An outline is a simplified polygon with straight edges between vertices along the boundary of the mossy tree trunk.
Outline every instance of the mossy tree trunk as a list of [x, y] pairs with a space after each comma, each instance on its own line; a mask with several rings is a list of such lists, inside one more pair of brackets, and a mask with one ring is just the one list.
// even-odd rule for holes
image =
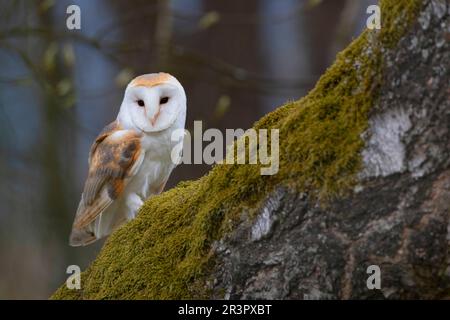
[[[305, 98], [281, 107], [255, 124], [255, 128], [280, 129], [280, 172], [273, 176], [260, 176], [258, 165], [218, 165], [206, 176], [196, 181], [188, 182], [146, 202], [137, 218], [113, 234], [94, 263], [83, 273], [81, 290], [58, 289], [53, 299], [108, 298], [292, 298], [296, 299], [397, 298], [450, 298], [449, 246], [450, 168], [449, 24], [450, 6], [445, 0], [382, 0], [382, 29], [366, 31], [338, 56], [334, 64]], [[367, 287], [368, 266], [380, 267], [381, 288], [372, 290]]]

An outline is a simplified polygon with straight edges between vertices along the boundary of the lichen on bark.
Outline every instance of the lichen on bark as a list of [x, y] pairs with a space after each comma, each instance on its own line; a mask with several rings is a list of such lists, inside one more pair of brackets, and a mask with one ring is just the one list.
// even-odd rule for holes
[[382, 0], [380, 4], [382, 12], [382, 30], [367, 30], [346, 49], [337, 56], [336, 61], [320, 79], [314, 89], [304, 98], [284, 105], [255, 123], [254, 129], [280, 129], [280, 170], [275, 176], [261, 176], [259, 165], [217, 165], [205, 176], [195, 181], [183, 182], [176, 187], [147, 201], [136, 218], [111, 235], [96, 260], [82, 275], [82, 290], [70, 290], [63, 286], [53, 295], [52, 299], [167, 299], [210, 298], [209, 274], [215, 265], [215, 251], [211, 248], [225, 235], [233, 231], [244, 216], [254, 217], [267, 195], [282, 185], [323, 203], [347, 195], [358, 181], [358, 174], [362, 168], [361, 150], [364, 146], [363, 133], [367, 130], [369, 113], [380, 95], [380, 88], [385, 68], [384, 56], [387, 50], [393, 49], [415, 20], [422, 6], [422, 0]]

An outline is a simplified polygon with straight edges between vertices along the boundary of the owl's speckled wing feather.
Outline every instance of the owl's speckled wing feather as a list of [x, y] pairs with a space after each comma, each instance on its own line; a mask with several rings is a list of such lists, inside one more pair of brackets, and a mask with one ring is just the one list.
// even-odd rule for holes
[[95, 141], [91, 149], [89, 157], [89, 171], [80, 203], [78, 208], [73, 226], [74, 229], [80, 229], [85, 227], [95, 220], [123, 191], [131, 177], [135, 175], [141, 164], [144, 156], [144, 152], [141, 148], [141, 135], [135, 131], [129, 130], [122, 130], [117, 122], [113, 122], [102, 131]]

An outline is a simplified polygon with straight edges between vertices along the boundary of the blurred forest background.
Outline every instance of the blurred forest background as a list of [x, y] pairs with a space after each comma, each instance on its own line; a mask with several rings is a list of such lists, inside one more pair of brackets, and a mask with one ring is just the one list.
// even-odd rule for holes
[[[298, 99], [307, 93], [327, 67], [334, 61], [335, 55], [365, 28], [367, 6], [378, 1], [349, 0], [115, 0], [54, 1], [0, 0], [0, 299], [46, 299], [67, 277], [66, 268], [73, 263], [85, 269], [100, 250], [103, 241], [84, 248], [68, 247], [68, 236], [87, 172], [87, 157], [91, 143], [101, 129], [116, 118], [126, 84], [135, 75], [166, 70], [176, 76], [184, 86], [188, 99], [187, 129], [193, 128], [193, 120], [202, 120], [205, 128], [248, 128], [263, 115], [289, 100]], [[181, 165], [173, 172], [166, 189], [183, 180], [198, 178], [210, 168], [205, 165]], [[81, 30], [67, 30], [66, 25], [66, 8], [75, 3], [81, 8]]]

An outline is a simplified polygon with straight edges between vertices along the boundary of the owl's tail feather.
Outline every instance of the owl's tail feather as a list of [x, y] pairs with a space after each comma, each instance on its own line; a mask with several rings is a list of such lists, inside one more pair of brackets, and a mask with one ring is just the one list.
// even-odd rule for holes
[[85, 246], [90, 244], [94, 242], [98, 239], [95, 234], [91, 231], [90, 231], [85, 228], [81, 229], [73, 228], [73, 229], [70, 236], [69, 242], [70, 246], [76, 247], [79, 246]]

